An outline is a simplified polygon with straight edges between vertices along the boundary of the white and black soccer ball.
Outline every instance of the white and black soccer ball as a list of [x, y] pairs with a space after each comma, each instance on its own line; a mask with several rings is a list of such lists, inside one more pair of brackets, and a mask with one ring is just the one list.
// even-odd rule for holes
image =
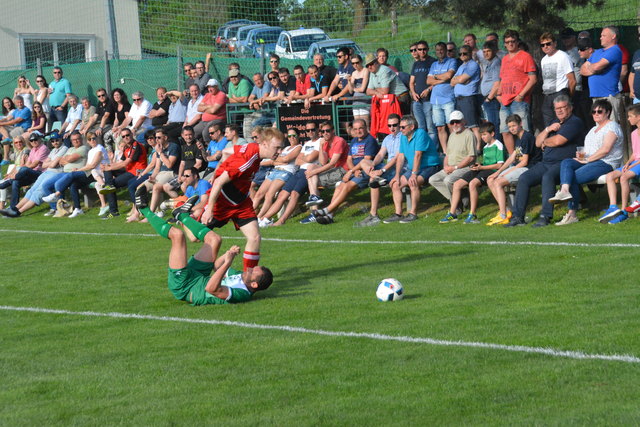
[[396, 279], [392, 278], [382, 279], [377, 288], [376, 295], [378, 300], [384, 302], [401, 300], [404, 295], [404, 290], [402, 284]]

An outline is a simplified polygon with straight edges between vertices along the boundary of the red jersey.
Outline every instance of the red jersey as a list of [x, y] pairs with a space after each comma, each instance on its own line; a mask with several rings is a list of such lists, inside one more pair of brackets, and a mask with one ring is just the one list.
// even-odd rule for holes
[[[531, 55], [525, 51], [521, 50], [511, 57], [508, 53], [502, 60], [500, 72], [501, 86], [501, 96], [502, 104], [506, 106], [510, 105], [528, 82], [529, 80], [529, 73], [536, 73], [536, 65]], [[530, 102], [530, 98], [531, 90], [529, 92], [523, 101]]]
[[306, 74], [303, 82], [299, 81], [301, 80], [296, 79], [296, 92], [297, 92], [302, 95], [306, 95], [306, 94], [311, 85], [310, 75]]
[[131, 159], [131, 161], [126, 167], [126, 171], [137, 177], [137, 172], [142, 171], [147, 167], [147, 156], [146, 149], [143, 145], [136, 141], [134, 141], [131, 147], [125, 148], [121, 160]]
[[349, 152], [349, 148], [347, 142], [342, 138], [338, 136], [334, 136], [332, 140], [330, 145], [329, 141], [323, 141], [322, 149], [326, 154], [329, 161], [335, 153], [340, 154], [339, 159], [334, 168], [342, 168], [346, 170], [346, 165], [347, 159]]
[[260, 166], [259, 145], [253, 142], [243, 145], [239, 145], [233, 146], [234, 153], [219, 165], [215, 173], [215, 179], [226, 171], [231, 179], [231, 181], [223, 186], [219, 197], [223, 197], [233, 204], [238, 204], [248, 198], [252, 180], [254, 175], [258, 170]]

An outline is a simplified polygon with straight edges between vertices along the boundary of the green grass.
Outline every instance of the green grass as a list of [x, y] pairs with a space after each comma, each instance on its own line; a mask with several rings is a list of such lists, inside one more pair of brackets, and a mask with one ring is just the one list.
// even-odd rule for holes
[[[167, 240], [148, 236], [153, 230], [146, 224], [125, 225], [123, 220], [99, 221], [95, 209], [76, 219], [44, 219], [42, 210], [15, 220], [1, 219], [3, 249], [0, 305], [80, 311], [113, 312], [292, 326], [303, 328], [542, 347], [596, 354], [640, 354], [638, 338], [640, 297], [635, 264], [640, 249], [585, 246], [490, 245], [471, 242], [519, 242], [636, 243], [640, 223], [632, 219], [614, 228], [594, 221], [605, 200], [602, 192], [593, 197], [592, 208], [580, 212], [581, 223], [565, 227], [503, 229], [481, 225], [437, 224], [445, 212], [439, 196], [425, 189], [420, 221], [412, 224], [390, 224], [368, 229], [352, 228], [367, 205], [366, 193], [357, 194], [337, 216], [334, 226], [298, 225], [301, 214], [282, 227], [265, 229], [261, 261], [272, 268], [277, 278], [273, 286], [250, 303], [232, 306], [191, 307], [173, 298], [166, 287]], [[1, 425], [290, 425], [637, 424], [640, 418], [637, 402], [638, 364], [598, 360], [581, 360], [498, 350], [329, 336], [229, 326], [8, 311], [0, 310]], [[375, 286], [383, 277], [395, 277], [405, 285], [407, 298], [394, 304], [375, 301]], [[224, 248], [243, 241], [229, 225], [222, 230]], [[484, 222], [496, 212], [485, 192], [479, 213]], [[364, 244], [310, 242], [317, 240], [396, 241]], [[388, 191], [383, 200], [383, 216], [391, 213]], [[61, 234], [25, 234], [17, 230], [54, 231]], [[459, 241], [465, 244], [417, 243]]]

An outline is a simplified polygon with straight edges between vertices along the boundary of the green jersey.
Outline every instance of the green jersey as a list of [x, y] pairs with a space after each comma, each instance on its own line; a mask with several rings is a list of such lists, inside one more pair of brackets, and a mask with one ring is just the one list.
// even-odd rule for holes
[[482, 161], [483, 166], [496, 164], [504, 162], [504, 147], [502, 143], [497, 140], [493, 140], [491, 144], [487, 145], [483, 148], [483, 163]]

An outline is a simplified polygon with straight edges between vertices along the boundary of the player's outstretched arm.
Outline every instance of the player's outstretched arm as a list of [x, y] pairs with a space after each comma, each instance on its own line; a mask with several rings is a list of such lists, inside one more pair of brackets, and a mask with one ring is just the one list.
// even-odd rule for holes
[[[226, 272], [231, 265], [234, 259], [240, 253], [240, 246], [234, 245], [221, 257], [215, 262], [216, 271], [211, 277], [208, 282], [205, 289], [208, 293], [222, 299], [226, 299], [229, 294], [228, 288], [221, 286], [222, 281], [225, 276]], [[219, 264], [220, 259], [223, 261]]]

